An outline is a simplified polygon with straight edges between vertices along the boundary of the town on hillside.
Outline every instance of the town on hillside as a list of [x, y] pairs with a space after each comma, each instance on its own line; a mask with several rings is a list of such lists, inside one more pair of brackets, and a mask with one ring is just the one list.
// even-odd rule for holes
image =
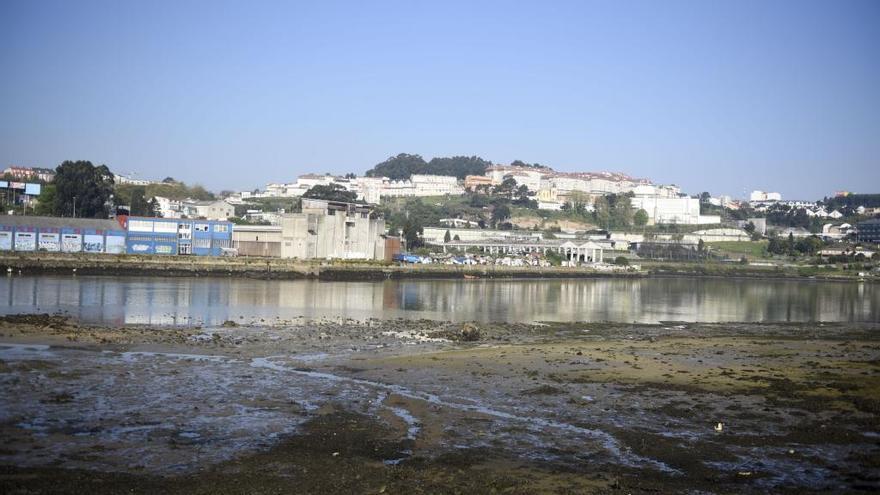
[[503, 166], [475, 157], [436, 158], [427, 162], [418, 155], [399, 154], [360, 175], [304, 174], [289, 182], [267, 184], [263, 190], [211, 192], [198, 185], [188, 185], [171, 177], [153, 181], [86, 162], [65, 162], [54, 169], [16, 166], [6, 167], [0, 189], [6, 213], [0, 221], [0, 250], [128, 254], [242, 256], [276, 258], [522, 266], [561, 266], [632, 270], [641, 264], [662, 261], [724, 262], [760, 265], [790, 263], [793, 259], [816, 271], [824, 266], [851, 268], [870, 274], [880, 240], [880, 195], [837, 192], [818, 200], [788, 200], [777, 192], [753, 191], [747, 199], [681, 190], [678, 186], [613, 172], [561, 172], [547, 166], [516, 161]]

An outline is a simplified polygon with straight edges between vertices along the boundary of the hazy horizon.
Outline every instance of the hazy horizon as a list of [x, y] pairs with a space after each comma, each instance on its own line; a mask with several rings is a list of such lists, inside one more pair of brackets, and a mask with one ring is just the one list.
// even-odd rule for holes
[[790, 199], [819, 199], [840, 190], [875, 193], [880, 182], [880, 2], [855, 1], [708, 2], [562, 2], [535, 4], [444, 2], [440, 4], [330, 2], [318, 4], [209, 2], [3, 2], [0, 6], [0, 62], [5, 76], [0, 82], [0, 165], [56, 167], [63, 160], [83, 159], [152, 180], [170, 176], [214, 190], [248, 190], [308, 173], [359, 174], [401, 151], [425, 157], [475, 155], [496, 163], [537, 162], [560, 171], [614, 171], [681, 187], [684, 192], [742, 197], [754, 189], [778, 191]]

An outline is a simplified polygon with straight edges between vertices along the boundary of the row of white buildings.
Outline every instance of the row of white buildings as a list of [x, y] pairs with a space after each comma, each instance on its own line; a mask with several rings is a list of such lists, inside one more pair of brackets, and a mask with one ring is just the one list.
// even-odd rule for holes
[[449, 176], [423, 175], [412, 175], [410, 180], [394, 180], [384, 177], [356, 177], [352, 178], [327, 175], [307, 174], [298, 177], [296, 181], [291, 183], [269, 183], [264, 192], [241, 192], [234, 200], [239, 199], [243, 201], [253, 198], [294, 197], [300, 197], [313, 186], [324, 186], [337, 185], [348, 191], [356, 193], [359, 200], [371, 204], [378, 204], [384, 197], [408, 197], [454, 195], [464, 194], [464, 189], [455, 177]]
[[232, 203], [243, 202], [253, 198], [300, 197], [312, 187], [336, 185], [357, 194], [357, 200], [376, 205], [384, 198], [454, 195], [464, 194], [465, 189], [477, 191], [499, 186], [507, 179], [513, 179], [518, 187], [525, 186], [531, 196], [537, 200], [539, 209], [560, 210], [566, 202], [579, 201], [591, 205], [597, 198], [609, 194], [633, 194], [633, 208], [647, 211], [649, 224], [661, 223], [696, 224], [720, 224], [720, 217], [701, 215], [699, 200], [685, 196], [676, 185], [656, 185], [645, 179], [635, 179], [625, 174], [605, 172], [589, 173], [566, 173], [547, 168], [496, 165], [488, 168], [484, 176], [468, 176], [461, 184], [454, 176], [412, 175], [409, 180], [394, 180], [384, 177], [340, 177], [329, 175], [306, 174], [298, 177], [294, 183], [269, 183], [263, 192], [242, 192], [228, 199]]
[[468, 176], [465, 181], [466, 186], [473, 190], [479, 190], [481, 186], [497, 186], [507, 179], [514, 179], [518, 187], [525, 186], [537, 199], [539, 209], [560, 210], [566, 202], [581, 201], [591, 205], [599, 197], [610, 194], [633, 194], [631, 201], [633, 208], [637, 210], [644, 210], [648, 215], [648, 224], [685, 224], [692, 225], [721, 223], [720, 217], [701, 215], [699, 199], [691, 198], [681, 193], [680, 188], [674, 185], [657, 185], [645, 179], [635, 179], [625, 174], [605, 172], [591, 173], [565, 173], [546, 168], [521, 167], [497, 165], [488, 168], [485, 177]]
[[210, 220], [226, 220], [235, 216], [234, 206], [225, 200], [217, 200], [201, 201], [189, 199], [185, 200], [176, 200], [164, 197], [155, 196], [160, 215], [164, 218], [202, 218]]

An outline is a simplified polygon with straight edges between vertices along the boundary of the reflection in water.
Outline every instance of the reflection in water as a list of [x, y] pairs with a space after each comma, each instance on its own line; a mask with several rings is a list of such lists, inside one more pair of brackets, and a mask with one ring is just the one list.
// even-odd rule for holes
[[830, 282], [671, 278], [635, 279], [527, 280], [439, 280], [363, 282], [276, 281], [222, 278], [8, 277], [0, 283], [0, 313], [65, 312], [86, 321], [109, 323], [190, 324], [218, 324], [226, 320], [288, 319], [297, 317], [408, 318], [496, 321], [621, 321], [626, 322], [689, 321], [880, 321], [880, 287], [871, 284]]

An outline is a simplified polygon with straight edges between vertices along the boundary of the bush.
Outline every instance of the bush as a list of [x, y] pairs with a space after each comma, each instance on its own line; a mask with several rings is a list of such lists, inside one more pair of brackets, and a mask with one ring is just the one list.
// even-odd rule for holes
[[628, 266], [629, 264], [629, 259], [623, 256], [619, 256], [614, 260], [614, 264], [620, 266]]
[[742, 265], [746, 265], [748, 264], [748, 260], [747, 257], [743, 256], [739, 261], [740, 264]]
[[553, 266], [560, 266], [564, 258], [559, 254], [555, 252], [550, 251], [545, 254], [545, 259]]

